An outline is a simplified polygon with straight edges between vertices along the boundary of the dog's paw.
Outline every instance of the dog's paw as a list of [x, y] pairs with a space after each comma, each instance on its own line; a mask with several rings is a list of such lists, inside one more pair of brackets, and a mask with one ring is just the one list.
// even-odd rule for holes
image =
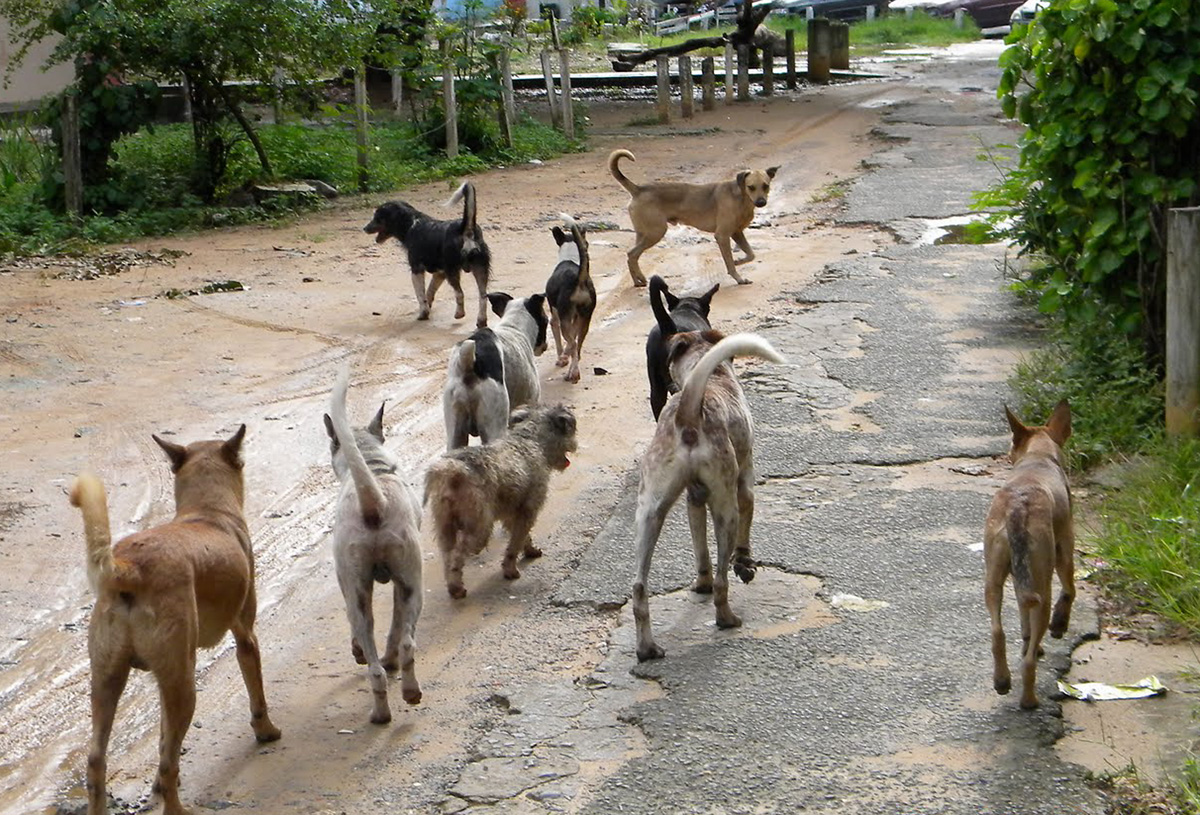
[[647, 281], [644, 275], [638, 274], [633, 276], [633, 285], [638, 288], [645, 287], [647, 286]]
[[422, 309], [419, 313], [417, 317], [417, 321], [425, 321], [429, 320], [430, 314], [429, 309]]
[[461, 306], [456, 309], [454, 316], [455, 319], [461, 319], [465, 317], [465, 309]]
[[448, 585], [447, 590], [450, 596], [454, 599], [459, 600], [465, 598], [467, 595], [467, 591], [463, 585], [459, 584], [455, 584], [453, 585]]
[[1007, 676], [994, 679], [994, 688], [997, 694], [1002, 695], [1007, 695], [1011, 689], [1011, 676]]
[[652, 643], [650, 645], [638, 648], [637, 653], [638, 662], [644, 662], [663, 658], [666, 651], [656, 644]]
[[713, 593], [713, 579], [711, 574], [705, 574], [697, 577], [691, 588], [694, 593], [707, 595]]
[[733, 568], [735, 575], [745, 583], [750, 583], [756, 575], [757, 563], [747, 554], [738, 553], [735, 557]]
[[743, 277], [744, 278], [737, 278], [736, 281], [738, 285], [750, 285], [753, 281]]
[[521, 574], [515, 564], [506, 564], [503, 565], [502, 570], [503, 577], [507, 580], [515, 580], [520, 578]]
[[742, 619], [734, 613], [727, 606], [726, 608], [717, 608], [716, 621], [717, 626], [722, 629], [736, 628], [742, 626]]
[[419, 687], [414, 689], [406, 689], [402, 691], [402, 695], [405, 702], [410, 705], [416, 705], [420, 703], [422, 699], [422, 693]]
[[386, 655], [381, 661], [381, 666], [387, 673], [393, 673], [399, 670], [400, 665], [398, 655], [388, 656]]
[[574, 367], [566, 373], [563, 378], [566, 382], [574, 384], [579, 382], [581, 377], [580, 371], [578, 367]]
[[370, 723], [381, 725], [390, 723], [392, 719], [392, 715], [386, 707], [381, 710], [377, 710], [373, 711], [370, 717]]
[[556, 367], [563, 367], [567, 366], [570, 362], [570, 357], [564, 354], [559, 356], [556, 361]]
[[527, 559], [535, 559], [541, 557], [543, 554], [543, 550], [536, 546], [528, 543], [523, 550], [523, 556]]
[[1029, 697], [1023, 697], [1020, 702], [1020, 708], [1027, 710], [1032, 710], [1038, 708], [1040, 704], [1036, 696], [1031, 696]]
[[255, 737], [258, 742], [263, 743], [276, 741], [281, 738], [281, 730], [269, 721], [254, 725]]

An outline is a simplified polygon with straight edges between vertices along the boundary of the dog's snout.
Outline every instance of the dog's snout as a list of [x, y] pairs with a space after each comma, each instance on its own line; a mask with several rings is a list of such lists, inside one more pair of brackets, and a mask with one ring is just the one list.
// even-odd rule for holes
[[765, 206], [767, 203], [767, 199], [764, 197], [760, 197], [755, 200], [755, 206], [760, 208]]

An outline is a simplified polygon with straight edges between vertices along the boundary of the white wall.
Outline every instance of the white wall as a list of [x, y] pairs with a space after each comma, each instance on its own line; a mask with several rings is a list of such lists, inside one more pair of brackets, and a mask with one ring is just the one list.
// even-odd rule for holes
[[9, 42], [10, 27], [6, 19], [0, 18], [0, 84], [0, 107], [13, 107], [35, 102], [44, 96], [61, 90], [73, 80], [73, 66], [68, 63], [53, 66], [49, 71], [43, 71], [42, 66], [53, 49], [53, 41], [44, 41], [34, 46], [16, 70], [9, 74], [10, 63], [18, 47]]

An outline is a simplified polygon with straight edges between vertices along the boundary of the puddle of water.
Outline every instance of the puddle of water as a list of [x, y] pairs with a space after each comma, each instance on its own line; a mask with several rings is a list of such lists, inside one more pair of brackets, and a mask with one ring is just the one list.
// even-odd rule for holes
[[964, 242], [963, 238], [967, 225], [979, 220], [982, 216], [976, 215], [965, 215], [939, 219], [926, 219], [920, 220], [926, 227], [915, 243], [916, 246], [938, 245]]

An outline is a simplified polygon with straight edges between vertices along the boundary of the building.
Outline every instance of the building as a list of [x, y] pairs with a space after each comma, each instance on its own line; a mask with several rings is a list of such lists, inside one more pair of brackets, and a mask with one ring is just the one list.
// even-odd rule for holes
[[31, 48], [20, 65], [10, 71], [11, 62], [19, 48], [10, 42], [11, 29], [7, 20], [0, 18], [0, 77], [3, 83], [0, 87], [0, 112], [35, 108], [43, 97], [63, 90], [73, 79], [73, 66], [69, 63], [56, 65], [46, 70], [42, 67], [53, 51], [54, 43], [48, 40], [37, 44]]

